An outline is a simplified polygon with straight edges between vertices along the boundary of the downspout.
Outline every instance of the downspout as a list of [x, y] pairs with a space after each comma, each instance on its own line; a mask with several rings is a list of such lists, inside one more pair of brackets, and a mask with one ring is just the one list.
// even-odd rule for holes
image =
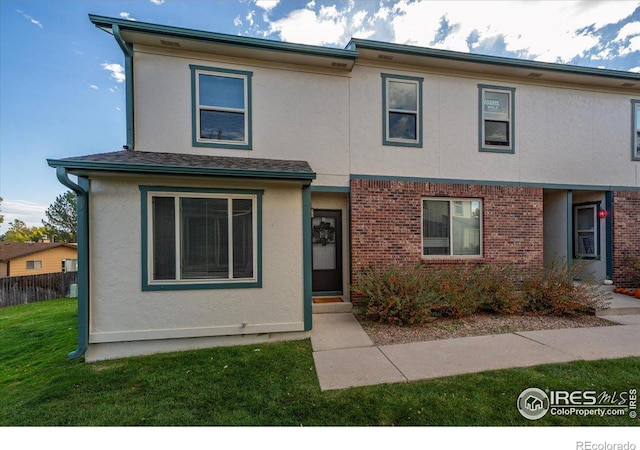
[[126, 114], [126, 148], [133, 151], [135, 147], [135, 135], [133, 91], [133, 45], [126, 43], [121, 34], [119, 26], [116, 24], [112, 24], [112, 32], [115, 39], [124, 53], [125, 58]]
[[78, 342], [76, 350], [68, 354], [68, 359], [75, 359], [83, 355], [86, 351], [88, 347], [89, 325], [89, 239], [88, 228], [89, 214], [88, 204], [89, 180], [85, 177], [78, 177], [78, 182], [77, 184], [69, 179], [66, 168], [60, 166], [56, 168], [56, 174], [59, 181], [77, 194], [77, 205], [78, 227], [77, 233], [78, 255], [78, 296], [77, 300]]

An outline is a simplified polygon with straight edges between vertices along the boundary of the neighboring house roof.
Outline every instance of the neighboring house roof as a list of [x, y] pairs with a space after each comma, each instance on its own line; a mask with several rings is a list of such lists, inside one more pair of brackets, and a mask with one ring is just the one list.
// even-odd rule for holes
[[16, 258], [62, 246], [77, 249], [76, 244], [62, 243], [44, 243], [36, 242], [12, 243], [0, 242], [0, 261], [3, 262], [9, 261]]
[[266, 159], [167, 153], [124, 150], [115, 152], [73, 157], [57, 160], [48, 160], [49, 165], [53, 167], [62, 167], [76, 173], [80, 171], [91, 172], [99, 171], [185, 175], [199, 175], [248, 178], [280, 179], [312, 181], [317, 176], [306, 161]]

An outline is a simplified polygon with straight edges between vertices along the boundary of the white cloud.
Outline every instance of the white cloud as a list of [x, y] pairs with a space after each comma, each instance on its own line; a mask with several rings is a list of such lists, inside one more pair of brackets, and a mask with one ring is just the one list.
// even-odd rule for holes
[[[490, 42], [503, 39], [507, 50], [543, 61], [569, 60], [582, 54], [599, 43], [599, 38], [586, 32], [580, 33], [576, 32], [592, 25], [597, 28], [616, 22], [632, 13], [637, 6], [636, 2], [546, 1], [535, 2], [527, 1], [501, 1], [411, 2], [403, 0], [396, 5], [396, 15], [391, 22], [395, 37], [395, 42], [437, 47], [451, 50], [468, 51], [467, 39], [473, 31], [481, 42]], [[441, 42], [434, 43], [443, 17], [448, 21], [450, 30]]]
[[119, 16], [125, 19], [132, 21], [136, 21], [136, 19], [132, 17], [130, 13], [128, 12], [120, 12]]
[[266, 11], [269, 12], [278, 5], [278, 4], [280, 0], [256, 0], [254, 1], [257, 7], [261, 8]]
[[637, 67], [630, 68], [629, 71], [631, 72], [640, 73], [640, 66], [635, 66]]
[[166, 1], [164, 0], [150, 0], [150, 2], [156, 5], [161, 5]]
[[40, 21], [35, 19], [29, 15], [25, 14], [23, 10], [16, 10], [16, 12], [17, 12], [23, 16], [24, 18], [28, 20], [33, 24], [39, 27], [40, 28], [44, 28], [41, 22]]
[[100, 65], [104, 69], [111, 72], [111, 76], [117, 83], [121, 83], [125, 81], [125, 77], [124, 68], [122, 65], [115, 63], [104, 63]]
[[5, 232], [8, 228], [8, 224], [16, 219], [23, 221], [28, 226], [42, 226], [42, 220], [46, 218], [45, 213], [48, 207], [48, 206], [33, 202], [22, 200], [11, 200], [3, 199], [1, 206], [1, 214], [4, 215], [4, 222], [2, 225]]
[[269, 33], [279, 33], [282, 40], [284, 41], [315, 45], [339, 44], [346, 30], [346, 17], [338, 13], [336, 7], [331, 7], [321, 7], [317, 15], [315, 11], [308, 9], [301, 9], [292, 11], [289, 15], [276, 21], [270, 22], [270, 28]]
[[98, 90], [100, 88], [97, 85], [93, 84], [89, 86], [91, 87], [90, 88], [94, 90]]
[[243, 23], [239, 15], [235, 17], [234, 22], [234, 26], [239, 27], [243, 25]]

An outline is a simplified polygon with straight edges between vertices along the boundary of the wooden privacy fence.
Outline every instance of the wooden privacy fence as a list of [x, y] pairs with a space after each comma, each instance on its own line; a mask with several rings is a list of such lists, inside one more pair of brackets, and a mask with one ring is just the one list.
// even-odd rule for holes
[[68, 296], [70, 292], [70, 288], [72, 284], [77, 284], [77, 272], [68, 272], [66, 273], [55, 273], [13, 277], [8, 277], [0, 278], [0, 307], [30, 303]]

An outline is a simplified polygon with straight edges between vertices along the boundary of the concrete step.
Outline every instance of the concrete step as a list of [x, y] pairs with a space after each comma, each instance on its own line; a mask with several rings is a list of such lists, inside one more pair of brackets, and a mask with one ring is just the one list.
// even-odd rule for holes
[[338, 313], [349, 313], [353, 311], [353, 306], [351, 302], [345, 302], [342, 298], [336, 297], [328, 298], [330, 299], [316, 298], [314, 296], [314, 300], [312, 306], [312, 313], [315, 314]]

